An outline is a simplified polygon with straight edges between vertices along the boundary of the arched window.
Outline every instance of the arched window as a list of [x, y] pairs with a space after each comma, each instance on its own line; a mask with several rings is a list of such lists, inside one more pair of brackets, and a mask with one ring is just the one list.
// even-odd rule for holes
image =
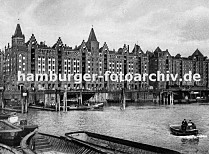
[[19, 54], [19, 62], [22, 62], [22, 56], [23, 55]]
[[21, 72], [22, 68], [22, 56], [23, 55], [19, 54], [19, 69]]

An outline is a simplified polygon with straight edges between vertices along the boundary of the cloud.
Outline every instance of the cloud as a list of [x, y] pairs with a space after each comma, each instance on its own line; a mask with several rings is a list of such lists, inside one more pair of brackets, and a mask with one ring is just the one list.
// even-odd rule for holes
[[90, 17], [94, 18], [95, 17], [99, 17], [103, 14], [104, 10], [104, 7], [100, 6], [94, 1], [93, 1], [90, 3], [85, 7], [84, 8], [83, 13], [85, 17]]
[[9, 41], [11, 41], [11, 37], [14, 33], [18, 18], [20, 18], [21, 27], [26, 37], [26, 40], [34, 33], [38, 42], [41, 41], [46, 41], [47, 45], [52, 45], [56, 42], [58, 37], [61, 36], [63, 42], [71, 46], [79, 45], [83, 39], [87, 40], [92, 25], [93, 25], [97, 38], [100, 43], [100, 47], [106, 41], [110, 49], [117, 49], [123, 46], [124, 43], [129, 44], [131, 49], [136, 42], [145, 50], [154, 50], [158, 45], [163, 49], [171, 49], [174, 54], [179, 52], [183, 53], [187, 53], [198, 48], [207, 51], [209, 42], [209, 8], [209, 3], [203, 0], [201, 1], [187, 0], [183, 1], [179, 0], [174, 1], [168, 0], [154, 1], [156, 0], [113, 0], [104, 0], [100, 1], [96, 0], [79, 0], [75, 1], [61, 0], [19, 0], [18, 2], [15, 0], [6, 1], [0, 0], [1, 4], [0, 9], [0, 28], [4, 30], [0, 32], [1, 38], [0, 37], [1, 46], [4, 46]]
[[181, 32], [180, 37], [182, 37], [183, 41], [201, 41], [208, 40], [209, 38], [209, 9], [205, 7], [201, 6], [200, 6], [190, 10], [186, 11], [181, 17], [182, 19], [179, 27], [180, 27]]

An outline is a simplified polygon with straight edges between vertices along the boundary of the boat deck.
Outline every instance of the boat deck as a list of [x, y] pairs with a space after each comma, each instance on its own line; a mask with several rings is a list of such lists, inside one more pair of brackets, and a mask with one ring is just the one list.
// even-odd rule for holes
[[33, 139], [35, 140], [35, 152], [37, 152], [39, 154], [51, 154], [56, 153], [63, 154], [70, 153], [68, 154], [75, 153], [77, 146], [70, 142], [66, 143], [66, 142], [57, 138], [53, 138], [49, 136], [45, 136], [40, 134], [36, 134]]
[[179, 152], [168, 149], [163, 148], [144, 144], [126, 140], [121, 139], [103, 135], [94, 133], [79, 131], [81, 132], [77, 132], [67, 133], [65, 134], [67, 138], [73, 140], [77, 142], [83, 143], [96, 147], [105, 153], [116, 154], [114, 153], [121, 154], [125, 154], [123, 153], [130, 154], [157, 154], [164, 153], [175, 154], [179, 154]]
[[100, 154], [100, 153], [96, 151], [91, 148], [89, 148], [85, 146], [79, 145], [72, 141], [65, 140], [64, 138], [59, 138], [53, 137], [49, 135], [43, 135], [40, 133], [36, 133], [33, 137], [32, 142], [34, 142], [34, 152], [36, 152], [38, 154]]
[[47, 152], [41, 152], [37, 154], [65, 154], [65, 153], [54, 151], [49, 151]]

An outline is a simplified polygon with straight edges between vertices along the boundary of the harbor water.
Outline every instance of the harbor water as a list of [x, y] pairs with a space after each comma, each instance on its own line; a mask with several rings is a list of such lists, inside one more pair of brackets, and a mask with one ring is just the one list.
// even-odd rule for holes
[[[57, 135], [64, 135], [64, 133], [82, 130], [89, 131], [126, 139], [151, 145], [163, 147], [179, 151], [183, 153], [194, 153], [203, 154], [209, 153], [209, 109], [209, 105], [201, 104], [192, 104], [188, 105], [159, 106], [151, 105], [147, 106], [138, 105], [128, 106], [125, 111], [120, 110], [120, 106], [111, 106], [105, 107], [103, 111], [79, 111], [57, 112], [44, 111], [32, 110], [30, 109], [28, 114], [19, 114], [20, 118], [26, 118], [30, 124], [35, 124], [39, 125], [39, 131], [45, 133]], [[199, 136], [180, 137], [176, 136], [170, 134], [169, 125], [172, 124], [181, 124], [182, 119], [192, 120], [196, 124], [199, 131]]]

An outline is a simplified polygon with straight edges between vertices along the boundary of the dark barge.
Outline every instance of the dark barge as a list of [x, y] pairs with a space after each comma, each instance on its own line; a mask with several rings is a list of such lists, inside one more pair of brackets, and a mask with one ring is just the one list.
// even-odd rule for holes
[[76, 132], [66, 133], [65, 136], [70, 140], [72, 140], [78, 143], [87, 144], [85, 145], [93, 146], [100, 149], [102, 151], [106, 153], [123, 153], [134, 154], [145, 153], [156, 154], [160, 153], [173, 154], [180, 154], [179, 152], [172, 150], [164, 148], [154, 146], [140, 143], [135, 142], [117, 138], [103, 135], [89, 132], [83, 131], [80, 131]]

